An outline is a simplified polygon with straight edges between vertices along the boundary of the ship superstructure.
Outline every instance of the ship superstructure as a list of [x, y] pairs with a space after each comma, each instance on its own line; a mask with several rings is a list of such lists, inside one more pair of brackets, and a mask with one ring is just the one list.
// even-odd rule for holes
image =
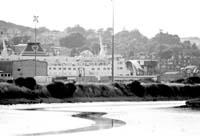
[[[87, 50], [81, 52], [79, 56], [72, 57], [66, 56], [51, 56], [47, 55], [41, 47], [39, 43], [35, 44], [31, 43], [28, 43], [26, 47], [20, 54], [21, 55], [16, 55], [13, 53], [9, 54], [7, 46], [5, 44], [5, 38], [2, 36], [3, 49], [1, 53], [1, 58], [0, 56], [1, 61], [8, 60], [12, 61], [19, 60], [32, 60], [43, 61], [47, 62], [47, 76], [54, 77], [62, 76], [73, 77], [95, 77], [96, 80], [109, 79], [110, 76], [111, 78], [112, 68], [112, 56], [107, 54], [107, 49], [106, 45], [103, 45], [102, 41], [101, 36], [99, 37], [100, 43], [100, 51], [98, 55], [93, 55], [91, 51]], [[116, 55], [115, 53], [114, 58], [114, 77], [126, 77], [130, 78], [134, 76], [137, 76], [140, 72], [144, 70], [140, 64], [135, 61], [129, 61], [124, 59], [121, 55]]]

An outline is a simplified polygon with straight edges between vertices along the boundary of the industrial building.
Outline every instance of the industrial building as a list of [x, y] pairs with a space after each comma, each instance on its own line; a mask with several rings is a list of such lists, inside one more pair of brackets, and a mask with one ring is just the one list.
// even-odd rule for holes
[[[7, 73], [7, 75], [15, 79], [19, 77], [33, 77], [38, 75], [41, 76], [47, 76], [47, 62], [43, 61], [27, 60], [17, 60], [13, 61], [0, 61], [0, 71], [2, 71], [2, 73]], [[5, 74], [4, 74], [4, 78], [5, 78]]]

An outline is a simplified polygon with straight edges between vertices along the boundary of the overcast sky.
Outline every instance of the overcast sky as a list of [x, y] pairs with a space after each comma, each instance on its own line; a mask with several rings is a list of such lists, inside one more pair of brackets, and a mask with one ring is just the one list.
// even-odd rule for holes
[[[33, 19], [33, 15], [39, 15], [39, 20], [38, 27], [44, 26], [52, 30], [59, 30], [63, 31], [66, 27], [73, 26], [78, 24], [87, 29], [92, 29], [107, 28], [112, 26], [112, 5], [111, 0], [0, 0], [1, 5], [0, 10], [0, 20], [11, 22], [16, 24], [34, 27]], [[124, 29], [129, 30], [137, 29], [143, 34], [148, 37], [152, 37], [159, 32], [159, 29], [163, 29], [163, 31], [173, 34], [177, 34], [181, 37], [197, 36], [200, 37], [200, 0], [114, 0], [115, 18], [115, 28], [116, 32], [120, 31]]]

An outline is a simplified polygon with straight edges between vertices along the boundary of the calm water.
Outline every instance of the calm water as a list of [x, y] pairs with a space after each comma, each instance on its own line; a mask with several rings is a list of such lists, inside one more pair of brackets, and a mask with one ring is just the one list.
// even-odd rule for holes
[[172, 102], [111, 102], [87, 103], [65, 104], [44, 104], [22, 105], [4, 106], [0, 106], [0, 129], [1, 127], [0, 135], [19, 135], [23, 136], [28, 135], [55, 135], [90, 136], [109, 136], [113, 135], [118, 136], [124, 135], [133, 136], [133, 135], [140, 136], [170, 136], [189, 136], [187, 135], [196, 136], [200, 136], [200, 110], [194, 110], [187, 108], [176, 108], [174, 107], [184, 105], [185, 101], [174, 101]]

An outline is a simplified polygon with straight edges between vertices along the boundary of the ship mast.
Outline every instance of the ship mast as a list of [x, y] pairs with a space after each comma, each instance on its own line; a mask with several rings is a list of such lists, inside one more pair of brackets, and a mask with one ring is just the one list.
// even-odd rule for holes
[[5, 38], [3, 32], [0, 32], [1, 33], [2, 41], [3, 48], [1, 54], [2, 57], [8, 57], [7, 47], [5, 42]]

